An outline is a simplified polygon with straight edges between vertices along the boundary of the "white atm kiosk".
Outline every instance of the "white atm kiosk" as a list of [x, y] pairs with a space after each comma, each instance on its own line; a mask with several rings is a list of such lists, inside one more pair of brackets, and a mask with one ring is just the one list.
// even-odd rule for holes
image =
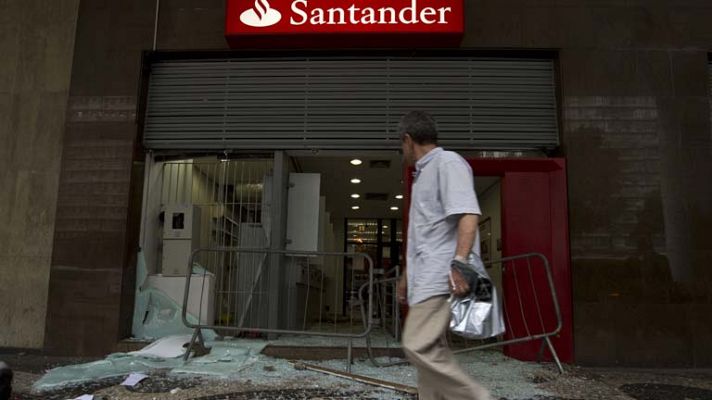
[[[183, 302], [189, 259], [193, 250], [199, 248], [200, 242], [200, 224], [201, 218], [200, 209], [192, 205], [178, 204], [171, 204], [164, 207], [164, 225], [162, 241], [162, 263], [161, 274], [151, 275], [147, 278], [147, 286], [160, 290], [179, 305]], [[215, 280], [212, 272], [204, 275], [194, 275], [191, 281], [188, 302], [188, 313], [197, 318], [203, 323], [214, 323], [214, 300]]]
[[164, 223], [163, 238], [162, 261], [162, 276], [185, 276], [188, 269], [188, 264], [191, 252], [199, 247], [200, 233], [200, 209], [192, 205], [183, 205], [174, 204], [168, 205], [164, 208]]

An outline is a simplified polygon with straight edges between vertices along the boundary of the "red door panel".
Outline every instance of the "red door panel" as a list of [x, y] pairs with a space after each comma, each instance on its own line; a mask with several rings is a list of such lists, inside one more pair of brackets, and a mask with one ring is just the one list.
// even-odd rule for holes
[[[559, 335], [552, 340], [562, 362], [573, 362], [572, 308], [569, 251], [567, 193], [565, 163], [564, 159], [472, 159], [471, 163], [476, 175], [502, 175], [502, 236], [504, 257], [533, 252], [541, 253], [547, 257], [551, 268], [563, 324]], [[553, 331], [558, 325], [552, 296], [543, 266], [539, 260], [532, 260], [529, 265], [524, 261], [517, 261], [515, 265], [507, 266], [503, 274], [503, 294], [508, 330], [506, 339], [520, 338]], [[522, 360], [536, 360], [542, 341], [535, 341], [522, 344], [507, 346], [504, 351], [509, 356]], [[551, 358], [545, 351], [546, 358]]]

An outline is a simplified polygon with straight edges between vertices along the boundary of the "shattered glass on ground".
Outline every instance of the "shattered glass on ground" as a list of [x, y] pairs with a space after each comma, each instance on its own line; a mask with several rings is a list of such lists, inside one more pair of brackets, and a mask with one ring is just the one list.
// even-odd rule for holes
[[212, 347], [210, 354], [202, 357], [191, 358], [188, 362], [184, 362], [182, 357], [168, 358], [152, 357], [134, 353], [121, 353], [111, 354], [105, 359], [84, 364], [71, 365], [51, 369], [38, 381], [34, 383], [33, 390], [37, 392], [45, 392], [95, 381], [99, 381], [112, 378], [124, 377], [131, 373], [140, 373], [149, 374], [156, 371], [165, 371], [169, 375], [207, 375], [228, 378], [235, 375], [259, 359], [259, 354], [266, 344], [262, 342], [254, 342], [246, 343], [242, 341], [237, 343], [227, 342], [219, 342], [209, 343]]
[[[282, 389], [284, 390], [261, 391], [257, 391], [216, 395], [197, 398], [196, 400], [287, 400], [318, 399], [328, 400], [357, 399], [367, 399], [378, 400], [383, 398], [380, 393], [366, 392], [325, 390], [323, 389], [307, 390], [297, 389]], [[415, 399], [415, 397], [408, 396], [400, 398], [404, 399]]]
[[[54, 369], [38, 382], [38, 376], [31, 373], [19, 372], [16, 376], [26, 382], [16, 399], [21, 400], [58, 400], [73, 399], [83, 394], [94, 394], [96, 400], [155, 400], [308, 399], [374, 399], [383, 400], [412, 399], [406, 394], [308, 370], [298, 370], [287, 360], [268, 357], [260, 353], [268, 342], [240, 339], [208, 343], [213, 348], [210, 354], [192, 359], [184, 364], [181, 358], [158, 359], [150, 357], [139, 357], [135, 354], [118, 354], [99, 361]], [[490, 391], [497, 400], [712, 400], [712, 371], [640, 371], [620, 369], [588, 369], [567, 365], [565, 375], [559, 375], [553, 365], [529, 363], [511, 359], [496, 351], [481, 351], [458, 356], [463, 368]], [[355, 359], [351, 373], [415, 387], [417, 376], [415, 369], [409, 365], [384, 368], [373, 367], [369, 359]], [[142, 371], [150, 377], [131, 389], [118, 385], [128, 374]], [[304, 362], [340, 371], [346, 371], [346, 360], [305, 361]], [[29, 393], [29, 387], [34, 382], [51, 383], [53, 378], [55, 385], [41, 393]], [[380, 362], [399, 361], [395, 358], [379, 358]], [[28, 360], [27, 366], [34, 369], [37, 363]], [[111, 378], [100, 377], [110, 372]], [[181, 345], [180, 339], [172, 342]]]
[[[545, 376], [553, 374], [551, 368], [545, 365], [521, 362], [507, 357], [496, 351], [479, 351], [458, 356], [458, 360], [467, 373], [497, 396], [509, 399], [526, 399], [536, 396], [552, 396], [550, 392], [540, 389], [535, 382]], [[352, 367], [352, 373], [412, 386], [417, 386], [417, 374], [415, 368], [409, 365], [396, 366], [384, 368], [375, 367], [369, 360], [357, 360]], [[346, 369], [346, 362], [342, 360], [332, 360], [313, 363], [330, 369], [342, 370]], [[400, 359], [379, 358], [378, 361], [385, 364]]]
[[705, 389], [687, 386], [663, 384], [644, 383], [642, 384], [628, 384], [620, 386], [620, 390], [637, 400], [708, 400], [712, 399], [712, 390]]
[[[79, 386], [86, 393], [94, 393], [109, 399], [143, 399], [139, 393], [154, 394], [149, 399], [169, 398], [174, 399], [300, 399], [315, 393], [324, 393], [320, 398], [403, 399], [411, 398], [406, 394], [359, 383], [350, 380], [311, 371], [297, 370], [289, 361], [272, 358], [259, 354], [267, 343], [263, 341], [238, 340], [208, 343], [212, 346], [211, 354], [194, 358], [185, 363], [181, 358], [159, 359], [126, 354], [114, 354], [104, 360], [50, 370], [34, 387], [50, 396], [58, 391], [67, 393], [67, 389]], [[539, 388], [536, 383], [550, 367], [511, 360], [495, 350], [459, 356], [464, 369], [484, 385], [498, 398], [510, 400], [538, 399], [543, 400], [560, 400], [551, 393]], [[352, 364], [351, 373], [416, 387], [417, 373], [412, 366], [407, 365], [384, 368], [375, 367], [369, 360], [361, 359]], [[137, 372], [148, 374], [150, 378], [133, 388], [112, 387], [128, 374]], [[331, 360], [312, 363], [327, 368], [346, 371], [346, 360]], [[86, 382], [106, 382], [96, 387], [86, 386]], [[217, 391], [207, 393], [199, 389], [208, 387]], [[238, 384], [240, 390], [232, 390], [231, 384]], [[397, 359], [385, 358], [381, 362], [397, 361]], [[229, 383], [222, 388], [217, 382]]]
[[[74, 384], [41, 393], [17, 393], [13, 394], [13, 400], [60, 400], [73, 399], [85, 394], [95, 393], [101, 390], [118, 385], [125, 378], [121, 377], [116, 378], [102, 379], [97, 381]], [[95, 397], [96, 400], [102, 400], [98, 397]]]
[[126, 390], [135, 393], [151, 393], [155, 394], [162, 393], [171, 393], [171, 391], [192, 389], [205, 383], [200, 377], [175, 377], [159, 373], [149, 377], [133, 387], [126, 387]]

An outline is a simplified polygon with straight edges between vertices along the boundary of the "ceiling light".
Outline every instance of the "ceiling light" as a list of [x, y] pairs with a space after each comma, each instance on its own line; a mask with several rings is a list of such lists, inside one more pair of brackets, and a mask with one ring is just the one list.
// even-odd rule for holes
[[363, 163], [362, 160], [358, 159], [354, 159], [350, 161], [351, 164], [355, 166], [358, 166], [362, 164]]
[[353, 184], [360, 184], [362, 181], [361, 180], [357, 178], [352, 178], [350, 182]]
[[401, 194], [397, 195], [394, 197], [399, 200], [401, 200], [405, 197]]
[[353, 194], [352, 193], [351, 198], [356, 199], [360, 198], [360, 195], [358, 194]]
[[389, 209], [393, 211], [398, 211], [399, 209], [399, 207], [395, 206], [394, 206]]
[[389, 227], [386, 225], [385, 224], [382, 228], [384, 229], [388, 229]]
[[359, 210], [360, 208], [360, 206], [352, 206], [352, 210]]

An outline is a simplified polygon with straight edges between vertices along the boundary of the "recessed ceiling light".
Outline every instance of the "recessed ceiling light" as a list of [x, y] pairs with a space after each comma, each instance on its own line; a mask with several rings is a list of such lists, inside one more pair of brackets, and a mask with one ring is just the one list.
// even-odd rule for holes
[[384, 229], [388, 229], [389, 227], [386, 225], [385, 224], [382, 228]]
[[352, 206], [352, 210], [359, 210], [360, 208], [360, 206]]
[[395, 206], [394, 206], [389, 209], [393, 211], [398, 211], [399, 209], [399, 207]]
[[400, 195], [396, 195], [395, 198], [399, 200], [401, 200], [405, 197], [403, 195], [399, 194]]
[[355, 178], [354, 178], [349, 181], [353, 184], [360, 184], [362, 182], [361, 179]]
[[358, 194], [353, 194], [352, 193], [351, 198], [357, 199], [360, 198], [360, 195]]
[[350, 161], [351, 164], [355, 166], [358, 166], [362, 164], [363, 163], [362, 160], [358, 159], [354, 159]]

